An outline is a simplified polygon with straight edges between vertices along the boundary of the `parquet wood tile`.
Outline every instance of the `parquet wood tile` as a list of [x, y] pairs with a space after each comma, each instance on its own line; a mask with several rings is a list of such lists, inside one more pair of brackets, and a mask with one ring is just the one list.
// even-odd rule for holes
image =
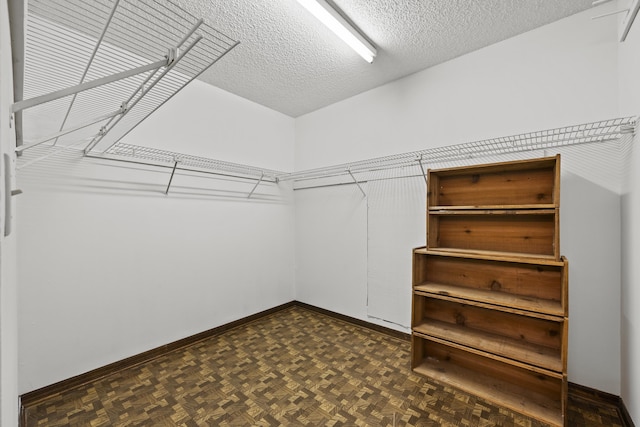
[[[294, 306], [132, 368], [69, 390], [25, 408], [26, 426], [402, 426], [506, 426], [539, 427], [543, 424], [411, 372], [409, 342], [300, 307]], [[569, 418], [572, 426], [621, 426], [616, 409], [570, 398]]]

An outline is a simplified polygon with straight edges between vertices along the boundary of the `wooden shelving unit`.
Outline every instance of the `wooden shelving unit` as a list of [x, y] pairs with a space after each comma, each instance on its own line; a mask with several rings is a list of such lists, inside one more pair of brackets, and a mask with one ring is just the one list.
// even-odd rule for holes
[[560, 156], [550, 158], [428, 171], [427, 222], [427, 246], [415, 249], [413, 255], [412, 367], [415, 372], [437, 379], [552, 425], [566, 426], [567, 383], [568, 293], [567, 260], [559, 254], [559, 210]]

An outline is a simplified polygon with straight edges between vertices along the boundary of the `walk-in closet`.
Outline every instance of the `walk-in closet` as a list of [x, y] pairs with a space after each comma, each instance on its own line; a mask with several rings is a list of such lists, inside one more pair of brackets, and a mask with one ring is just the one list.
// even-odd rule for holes
[[632, 426], [640, 424], [640, 150], [640, 47], [639, 0], [490, 0], [486, 1], [290, 0], [259, 2], [241, 0], [0, 0], [0, 427], [61, 426]]

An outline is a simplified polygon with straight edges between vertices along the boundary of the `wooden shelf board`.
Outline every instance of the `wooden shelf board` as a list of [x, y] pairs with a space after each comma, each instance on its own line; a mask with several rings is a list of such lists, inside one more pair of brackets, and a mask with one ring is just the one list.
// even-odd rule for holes
[[508, 253], [501, 253], [486, 251], [479, 253], [479, 251], [465, 251], [449, 249], [419, 247], [414, 249], [415, 254], [432, 255], [472, 259], [476, 259], [515, 263], [540, 265], [555, 266], [562, 267], [564, 264], [564, 257], [558, 262], [553, 256], [524, 256], [520, 254]]
[[[534, 254], [515, 252], [489, 251], [485, 250], [452, 248], [438, 247], [436, 248], [429, 248], [428, 253], [436, 255], [443, 255], [443, 254], [462, 257], [467, 254], [467, 258], [485, 259], [503, 261], [517, 262], [533, 264], [558, 265], [563, 265], [560, 261], [556, 259], [554, 255]], [[555, 263], [550, 263], [547, 261], [552, 261]]]
[[559, 156], [541, 158], [500, 162], [488, 164], [471, 166], [458, 166], [449, 168], [433, 169], [428, 169], [429, 172], [443, 176], [468, 175], [475, 173], [491, 173], [509, 171], [548, 169], [555, 167], [559, 162]]
[[428, 212], [436, 211], [459, 210], [468, 210], [472, 211], [477, 210], [483, 211], [484, 210], [540, 210], [544, 209], [549, 210], [554, 210], [558, 208], [558, 206], [550, 203], [551, 204], [531, 204], [509, 205], [487, 205], [473, 206], [443, 205], [431, 206], [428, 208]]
[[528, 416], [538, 419], [555, 426], [563, 426], [561, 400], [554, 400], [514, 384], [499, 380], [487, 375], [443, 361], [427, 358], [419, 365], [414, 368], [415, 372], [468, 392], [479, 397], [501, 405]]
[[445, 207], [430, 207], [428, 211], [428, 215], [553, 215], [557, 214], [556, 207], [540, 209], [542, 208], [534, 209], [521, 209], [517, 207], [510, 207], [494, 208], [487, 207], [479, 208], [475, 208], [467, 207], [463, 208]]
[[486, 308], [500, 309], [502, 311], [525, 315], [532, 317], [541, 318], [548, 320], [562, 321], [565, 313], [560, 302], [541, 299], [533, 297], [515, 295], [502, 292], [468, 288], [453, 285], [449, 285], [429, 282], [413, 286], [416, 293], [423, 293], [428, 296], [445, 299]]
[[466, 346], [520, 361], [553, 371], [561, 372], [563, 367], [561, 357], [560, 350], [533, 344], [494, 334], [472, 329], [458, 325], [430, 319], [426, 319], [414, 328], [415, 332], [450, 341]]

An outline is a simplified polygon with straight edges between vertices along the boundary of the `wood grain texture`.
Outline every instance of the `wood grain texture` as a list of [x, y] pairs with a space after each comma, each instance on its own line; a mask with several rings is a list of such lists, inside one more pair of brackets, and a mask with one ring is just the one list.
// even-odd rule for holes
[[416, 367], [416, 371], [442, 381], [486, 399], [499, 402], [504, 406], [540, 420], [551, 425], [563, 426], [561, 399], [562, 379], [542, 375], [469, 352], [443, 344], [436, 339], [425, 339], [423, 346], [423, 358], [421, 363]]
[[566, 299], [566, 265], [554, 263], [550, 265], [502, 261], [495, 259], [478, 259], [470, 257], [433, 255], [417, 248], [414, 252], [413, 279], [414, 286], [421, 291], [456, 297], [467, 300], [474, 300], [509, 307], [560, 316], [564, 316], [567, 310]]
[[555, 238], [556, 234], [556, 214], [539, 214], [521, 213], [510, 215], [433, 215], [429, 216], [430, 249], [440, 248], [505, 252], [509, 252], [527, 255], [543, 255], [556, 257]]
[[507, 162], [457, 168], [433, 170], [428, 170], [428, 206], [474, 206], [479, 207], [485, 206], [533, 205], [551, 205], [557, 208], [559, 185], [557, 171], [559, 162], [557, 157], [527, 161]]
[[559, 372], [563, 371], [561, 347], [564, 340], [564, 324], [562, 320], [551, 321], [453, 302], [416, 295], [413, 299], [420, 300], [423, 310], [413, 326], [414, 331], [467, 346], [550, 370]]

